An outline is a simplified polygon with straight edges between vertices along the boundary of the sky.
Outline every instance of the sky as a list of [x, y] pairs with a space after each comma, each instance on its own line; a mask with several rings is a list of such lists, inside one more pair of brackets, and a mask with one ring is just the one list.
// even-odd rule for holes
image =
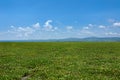
[[76, 38], [95, 37], [120, 37], [120, 0], [0, 0], [0, 40], [17, 40], [36, 39], [53, 39], [72, 38]]

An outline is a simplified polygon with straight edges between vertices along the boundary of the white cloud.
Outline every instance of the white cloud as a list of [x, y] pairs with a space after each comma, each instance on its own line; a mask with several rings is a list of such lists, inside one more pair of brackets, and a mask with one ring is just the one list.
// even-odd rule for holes
[[88, 24], [89, 27], [94, 27], [94, 25], [92, 24]]
[[58, 27], [55, 27], [51, 29], [51, 31], [55, 31], [58, 30]]
[[[40, 23], [33, 24], [32, 26], [27, 26], [29, 27], [25, 26], [19, 27], [12, 26], [11, 25], [10, 30], [7, 31], [7, 34], [9, 34], [13, 36], [15, 38], [19, 38], [24, 39], [33, 38], [37, 36], [37, 38], [38, 38], [43, 35], [50, 36], [45, 34], [48, 34], [48, 32], [45, 31], [52, 31], [50, 32], [57, 31], [58, 29], [58, 27], [53, 27], [50, 23], [53, 21], [51, 20], [47, 20], [43, 26], [40, 26]], [[53, 33], [50, 33], [50, 35], [51, 34]], [[2, 35], [1, 33], [0, 35]]]
[[114, 25], [112, 26], [119, 27], [120, 27], [120, 22], [116, 22], [112, 24]]
[[[5, 36], [6, 37], [9, 36], [14, 38], [12, 39], [16, 38], [14, 39], [41, 39], [45, 38], [44, 39], [56, 37], [58, 38], [61, 37], [77, 37], [75, 36], [82, 37], [97, 36], [99, 37], [100, 36], [120, 36], [119, 29], [120, 28], [114, 28], [116, 25], [116, 27], [120, 27], [120, 22], [114, 22], [110, 25], [103, 26], [105, 25], [103, 24], [104, 25], [88, 24], [87, 25], [79, 29], [74, 29], [74, 27], [72, 26], [66, 26], [64, 29], [66, 30], [61, 29], [63, 28], [57, 27], [60, 26], [57, 22], [58, 25], [59, 26], [53, 26], [52, 23], [54, 21], [50, 20], [48, 20], [43, 24], [41, 26], [39, 22], [37, 22], [37, 23], [27, 27], [28, 26], [15, 27], [17, 26], [11, 26], [10, 30], [6, 31], [0, 33], [0, 36], [2, 36], [1, 38], [3, 38], [4, 36], [4, 39], [6, 39]], [[115, 32], [112, 32], [113, 31]]]
[[11, 30], [8, 30], [8, 33], [10, 33], [14, 34], [18, 37], [27, 37], [32, 34], [33, 34], [34, 30], [35, 31], [33, 28], [29, 27], [17, 27], [11, 26]]
[[120, 36], [120, 34], [115, 32], [108, 32], [104, 34], [107, 35], [116, 36]]
[[37, 23], [33, 25], [33, 28], [37, 28], [36, 29], [40, 28], [40, 24], [38, 23]]
[[49, 23], [52, 23], [52, 20], [48, 20], [45, 22], [44, 29], [44, 30], [49, 31], [53, 31], [53, 26]]
[[89, 26], [83, 27], [83, 30], [87, 30], [95, 26], [96, 25], [90, 24], [87, 25]]
[[107, 27], [102, 25], [101, 25], [97, 26], [102, 29], [105, 29]]
[[72, 26], [68, 26], [65, 28], [69, 31], [73, 29], [73, 27]]
[[16, 28], [14, 26], [10, 26], [12, 28]]
[[58, 30], [58, 27], [54, 27], [51, 23], [54, 21], [51, 20], [47, 20], [43, 26], [43, 29], [41, 30], [46, 31], [53, 31], [51, 32]]
[[54, 30], [58, 30], [58, 27], [54, 27]]
[[85, 30], [91, 29], [88, 27], [83, 27], [84, 31]]

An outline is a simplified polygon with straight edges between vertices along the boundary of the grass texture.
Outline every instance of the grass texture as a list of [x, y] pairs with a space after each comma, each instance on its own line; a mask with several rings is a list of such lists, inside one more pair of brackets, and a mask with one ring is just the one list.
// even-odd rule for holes
[[0, 80], [120, 80], [120, 42], [1, 42], [0, 45]]

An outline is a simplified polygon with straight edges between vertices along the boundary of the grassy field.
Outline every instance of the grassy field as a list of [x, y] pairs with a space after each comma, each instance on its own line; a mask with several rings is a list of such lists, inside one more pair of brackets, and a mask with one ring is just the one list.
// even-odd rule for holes
[[120, 42], [43, 42], [45, 43], [39, 42], [20, 42], [22, 43], [14, 42], [1, 42], [0, 45], [0, 80], [120, 80]]

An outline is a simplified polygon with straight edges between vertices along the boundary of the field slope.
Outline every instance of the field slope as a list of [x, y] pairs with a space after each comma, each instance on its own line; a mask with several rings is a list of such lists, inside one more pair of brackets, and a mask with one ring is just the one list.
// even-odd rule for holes
[[39, 42], [1, 42], [0, 45], [0, 80], [120, 80], [120, 42]]

